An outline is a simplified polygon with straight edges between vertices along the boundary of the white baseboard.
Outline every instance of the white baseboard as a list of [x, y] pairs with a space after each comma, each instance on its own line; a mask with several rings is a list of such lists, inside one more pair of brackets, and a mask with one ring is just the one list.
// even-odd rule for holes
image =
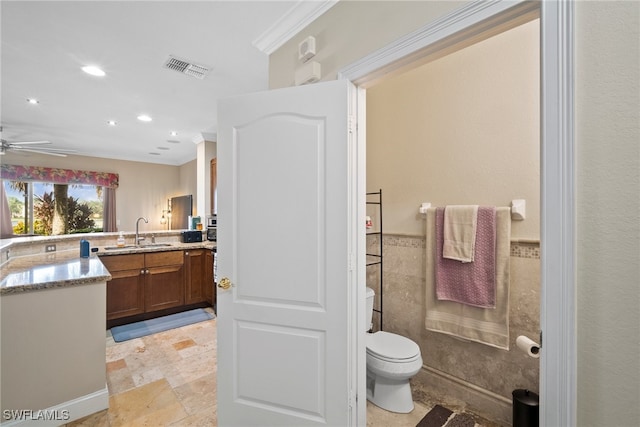
[[502, 423], [505, 425], [511, 425], [512, 419], [512, 400], [497, 394], [471, 383], [431, 367], [424, 365], [422, 369], [416, 376], [415, 380], [420, 383], [427, 390], [437, 395], [443, 395], [458, 401], [471, 411], [492, 421]]
[[[97, 391], [43, 410], [33, 410], [30, 415], [23, 413], [25, 416], [20, 419], [10, 420], [0, 423], [0, 427], [25, 427], [29, 426], [46, 427], [56, 427], [109, 408], [109, 394], [106, 384], [103, 389]], [[43, 418], [56, 418], [48, 420]]]

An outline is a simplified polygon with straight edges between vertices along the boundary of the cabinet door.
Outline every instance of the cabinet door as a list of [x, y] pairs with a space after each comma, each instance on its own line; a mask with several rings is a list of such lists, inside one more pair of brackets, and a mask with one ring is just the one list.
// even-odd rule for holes
[[146, 269], [145, 280], [145, 311], [150, 312], [183, 305], [184, 301], [184, 273], [182, 264], [163, 267], [151, 267]]
[[144, 277], [142, 268], [133, 270], [117, 271], [111, 272], [112, 280], [108, 281], [106, 286], [107, 292], [106, 298], [107, 316], [107, 320], [115, 319], [142, 313], [145, 311], [144, 292]]
[[143, 313], [145, 309], [144, 298], [144, 257], [141, 253], [140, 254], [124, 255], [104, 256], [100, 258], [101, 261], [111, 274], [112, 280], [108, 281], [106, 286], [107, 290], [106, 301], [107, 320], [115, 319], [133, 315]]
[[145, 254], [145, 308], [146, 312], [150, 312], [183, 305], [184, 301], [184, 280], [183, 257], [182, 251], [169, 251], [163, 252]]
[[203, 249], [197, 249], [193, 250], [184, 251], [185, 261], [185, 304], [197, 303], [205, 301], [204, 289], [205, 275], [205, 263], [206, 259], [205, 255], [206, 251]]
[[205, 299], [211, 306], [215, 307], [215, 287], [213, 281], [214, 277], [213, 272], [213, 260], [214, 262], [213, 253], [211, 250], [205, 250], [205, 264], [204, 268], [205, 272], [204, 276], [205, 278], [203, 284], [203, 294]]

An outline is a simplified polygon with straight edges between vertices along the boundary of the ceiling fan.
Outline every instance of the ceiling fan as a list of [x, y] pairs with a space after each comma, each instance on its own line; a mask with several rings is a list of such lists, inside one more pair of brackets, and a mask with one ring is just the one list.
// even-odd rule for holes
[[2, 138], [2, 126], [0, 126], [0, 155], [4, 155], [7, 151], [39, 153], [44, 154], [62, 157], [65, 157], [69, 154], [75, 153], [77, 150], [65, 149], [49, 147], [45, 146], [52, 143], [46, 140], [38, 141], [30, 141], [10, 142]]

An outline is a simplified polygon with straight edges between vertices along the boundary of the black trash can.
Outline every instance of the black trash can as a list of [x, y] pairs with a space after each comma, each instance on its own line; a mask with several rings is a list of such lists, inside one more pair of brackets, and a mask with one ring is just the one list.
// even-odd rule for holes
[[525, 389], [517, 389], [512, 392], [513, 398], [513, 427], [539, 427], [539, 395], [533, 392]]

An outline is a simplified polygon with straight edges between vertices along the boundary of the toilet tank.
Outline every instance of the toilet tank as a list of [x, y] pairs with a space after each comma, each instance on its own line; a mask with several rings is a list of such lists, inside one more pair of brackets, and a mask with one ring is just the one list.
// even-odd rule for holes
[[366, 290], [366, 324], [367, 331], [372, 328], [372, 324], [373, 310], [375, 293], [372, 288], [367, 287]]

